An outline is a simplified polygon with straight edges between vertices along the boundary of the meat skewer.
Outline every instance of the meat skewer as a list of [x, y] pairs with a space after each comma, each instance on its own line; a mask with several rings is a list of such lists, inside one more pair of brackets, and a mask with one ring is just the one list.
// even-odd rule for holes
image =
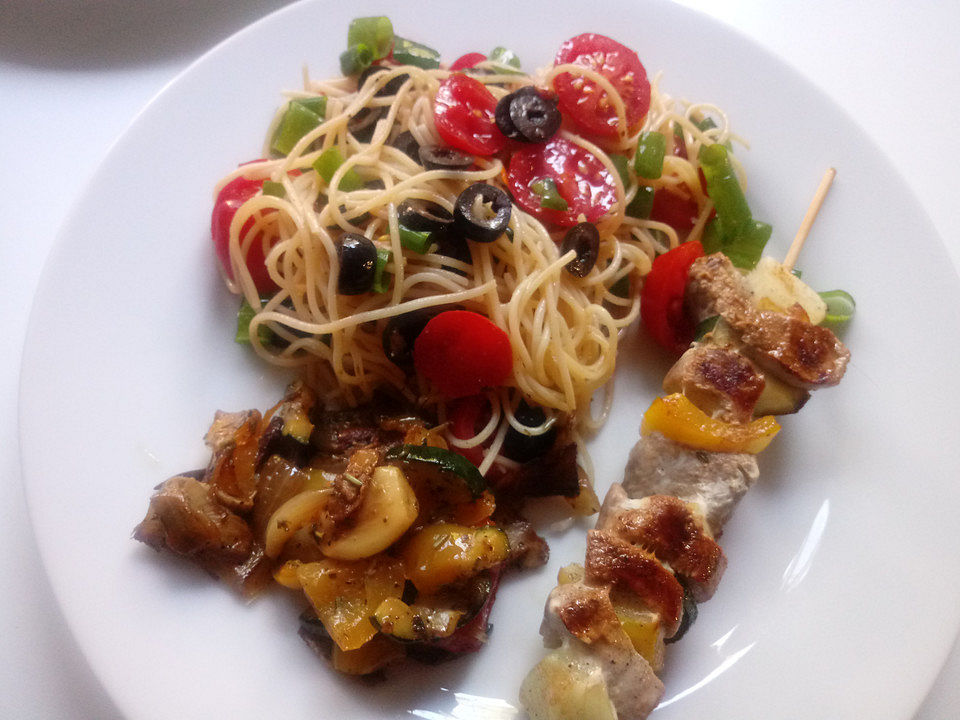
[[[754, 418], [772, 408], [779, 414], [798, 411], [813, 389], [835, 385], [841, 380], [851, 354], [829, 329], [813, 324], [802, 304], [768, 310], [726, 257], [718, 253], [695, 259], [689, 271], [685, 300], [688, 313], [697, 321], [718, 316], [717, 326], [687, 350], [664, 378], [665, 398], [657, 399], [645, 416], [640, 438], [630, 453], [622, 483], [615, 483], [606, 495], [594, 530], [589, 532], [584, 566], [565, 567], [547, 602], [541, 632], [551, 652], [524, 680], [520, 699], [531, 720], [577, 717], [589, 720], [643, 720], [658, 704], [665, 688], [656, 674], [662, 666], [664, 644], [679, 639], [695, 615], [696, 605], [712, 597], [728, 561], [716, 541], [739, 500], [759, 477], [755, 456], [779, 429], [772, 417]], [[791, 267], [834, 175], [828, 170], [788, 257]], [[787, 398], [771, 405], [768, 387]], [[698, 425], [695, 433], [683, 424]]]

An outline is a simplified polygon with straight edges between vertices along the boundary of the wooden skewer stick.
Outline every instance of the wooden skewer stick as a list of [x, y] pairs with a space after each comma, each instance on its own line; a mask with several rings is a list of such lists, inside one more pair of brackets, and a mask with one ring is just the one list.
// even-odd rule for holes
[[836, 170], [831, 167], [824, 174], [793, 241], [786, 255], [783, 265], [788, 271], [792, 269], [797, 259], [805, 241], [836, 175]]

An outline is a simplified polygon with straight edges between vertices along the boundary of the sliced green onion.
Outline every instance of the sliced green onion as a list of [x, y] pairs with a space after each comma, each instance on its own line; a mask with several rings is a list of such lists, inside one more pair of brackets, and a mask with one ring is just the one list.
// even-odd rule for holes
[[372, 288], [373, 292], [378, 293], [383, 293], [389, 290], [391, 274], [386, 272], [385, 268], [392, 258], [392, 253], [391, 249], [378, 247], [374, 273], [374, 280]]
[[[344, 160], [339, 148], [331, 147], [320, 154], [313, 164], [313, 167], [324, 180], [329, 184]], [[347, 192], [359, 189], [364, 186], [364, 182], [355, 169], [351, 168], [341, 178], [338, 188], [343, 191]]]
[[[253, 308], [243, 296], [237, 315], [237, 328], [235, 338], [236, 342], [242, 344], [250, 344], [251, 340], [249, 331], [251, 322], [258, 311]], [[261, 345], [268, 345], [272, 344], [274, 337], [274, 333], [265, 325], [262, 324], [258, 326], [258, 338]], [[261, 298], [261, 306], [265, 301]]]
[[802, 272], [800, 269], [796, 268], [792, 268], [790, 273], [799, 279], [803, 278], [802, 277]]
[[393, 58], [397, 63], [415, 66], [424, 69], [437, 69], [440, 65], [440, 55], [438, 51], [416, 42], [396, 36], [393, 52]]
[[361, 73], [372, 64], [374, 59], [372, 50], [367, 45], [359, 45], [361, 46], [350, 47], [340, 55], [340, 64], [342, 74], [346, 76], [357, 75]]
[[347, 49], [340, 57], [341, 69], [344, 75], [353, 75], [361, 72], [371, 65], [374, 61], [385, 57], [389, 54], [394, 42], [393, 30], [391, 21], [385, 16], [358, 18], [352, 20], [348, 28], [347, 41]]
[[626, 156], [614, 153], [607, 155], [616, 169], [625, 189], [629, 187], [632, 183], [632, 179], [629, 170], [629, 160]]
[[706, 180], [707, 192], [714, 204], [717, 214], [722, 220], [723, 227], [738, 228], [750, 220], [752, 216], [738, 179], [735, 173], [726, 148], [718, 144], [711, 144], [700, 147], [700, 163]]
[[516, 53], [499, 45], [491, 51], [488, 57], [490, 61], [517, 69], [521, 69], [521, 61]]
[[636, 195], [627, 206], [625, 212], [628, 216], [640, 219], [646, 219], [650, 217], [655, 191], [653, 187], [645, 185], [640, 185], [637, 189]]
[[426, 254], [432, 245], [431, 231], [414, 231], [402, 225], [398, 225], [400, 243], [404, 247], [419, 254]]
[[697, 324], [694, 334], [694, 342], [698, 342], [707, 334], [713, 331], [720, 317], [718, 314], [704, 319]]
[[301, 138], [319, 125], [325, 117], [326, 97], [321, 98], [309, 98], [293, 100], [288, 105], [274, 135], [271, 145], [273, 151], [286, 156]]
[[282, 183], [269, 180], [264, 180], [262, 187], [262, 191], [264, 195], [277, 197], [280, 198], [284, 198], [286, 194], [286, 190]]
[[744, 269], [751, 269], [755, 267], [761, 256], [764, 248], [772, 233], [772, 227], [768, 224], [760, 221], [750, 220], [728, 241], [724, 243], [722, 251], [736, 267]]
[[701, 238], [701, 244], [705, 254], [711, 254], [722, 251], [722, 240], [719, 233], [715, 219], [705, 225]]
[[358, 46], [362, 44], [370, 47], [376, 59], [381, 59], [389, 54], [394, 40], [394, 36], [392, 24], [389, 18], [385, 16], [354, 18], [348, 27], [347, 42], [348, 47]]
[[565, 211], [569, 208], [565, 199], [560, 195], [553, 178], [547, 177], [542, 177], [532, 181], [529, 186], [532, 191], [540, 197], [540, 201], [541, 207], [554, 210]]
[[661, 132], [647, 131], [640, 134], [634, 160], [634, 168], [637, 175], [647, 179], [656, 179], [661, 177], [666, 146], [666, 138]]
[[719, 143], [701, 146], [699, 157], [707, 188], [707, 193], [715, 205], [716, 217], [707, 225], [703, 241], [705, 252], [723, 251], [738, 268], [752, 269], [759, 259], [773, 229], [767, 224], [753, 220], [751, 212], [729, 157], [727, 148]]
[[833, 290], [819, 293], [820, 297], [827, 303], [827, 310], [824, 322], [832, 324], [840, 324], [850, 321], [855, 311], [856, 305], [854, 298], [848, 293], [842, 290]]
[[293, 99], [292, 102], [302, 106], [313, 112], [322, 119], [326, 116], [327, 96], [310, 96]]

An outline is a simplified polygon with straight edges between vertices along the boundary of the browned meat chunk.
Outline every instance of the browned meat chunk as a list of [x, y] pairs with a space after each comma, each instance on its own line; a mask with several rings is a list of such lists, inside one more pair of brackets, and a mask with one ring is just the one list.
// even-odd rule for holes
[[507, 522], [497, 521], [501, 528], [506, 533], [510, 549], [507, 561], [510, 565], [526, 569], [540, 567], [547, 563], [549, 556], [549, 548], [545, 540], [537, 534], [530, 522], [520, 519]]
[[744, 350], [761, 368], [774, 374], [788, 384], [807, 389], [838, 384], [844, 373], [851, 353], [829, 329], [811, 324], [798, 313], [787, 314], [755, 308], [750, 301], [750, 295], [740, 275], [729, 260], [719, 252], [697, 259], [691, 267], [686, 292], [686, 304], [698, 319], [719, 315], [729, 325], [744, 346]]
[[591, 529], [588, 533], [585, 563], [587, 581], [591, 583], [611, 583], [630, 590], [652, 610], [660, 615], [663, 624], [665, 637], [672, 637], [678, 629], [682, 613], [683, 588], [671, 572], [660, 563], [654, 555], [628, 543], [608, 531]]
[[567, 632], [587, 644], [603, 643], [624, 644], [629, 642], [625, 635], [609, 596], [610, 589], [608, 585], [590, 586], [578, 582], [559, 585], [552, 590], [547, 602], [545, 620], [541, 631], [546, 637], [548, 646], [555, 647], [559, 645], [562, 638], [562, 633], [558, 633], [556, 628], [551, 626], [551, 618], [554, 617], [560, 621]]
[[636, 500], [629, 500], [620, 485], [615, 484], [608, 493], [604, 503], [605, 510], [598, 521], [598, 529], [606, 530], [629, 543], [653, 552], [657, 558], [667, 563], [675, 573], [683, 579], [697, 602], [706, 601], [712, 596], [726, 567], [727, 560], [720, 546], [705, 532], [702, 520], [681, 500], [673, 496], [655, 495]]
[[134, 529], [134, 537], [157, 550], [166, 548], [175, 553], [189, 558], [206, 570], [246, 593], [260, 588], [265, 565], [259, 546], [255, 544], [251, 531], [246, 522], [220, 503], [213, 488], [208, 484], [187, 476], [177, 476], [165, 482], [151, 499], [145, 519]]
[[751, 361], [733, 348], [698, 342], [685, 352], [664, 378], [663, 387], [667, 393], [682, 393], [699, 408], [711, 416], [727, 422], [748, 422], [752, 417], [754, 407], [765, 386], [764, 378]]
[[640, 438], [630, 453], [622, 486], [630, 497], [639, 498], [651, 495], [672, 495], [700, 506], [708, 526], [715, 537], [719, 537], [723, 527], [739, 500], [760, 476], [755, 456], [744, 453], [720, 453], [695, 449], [675, 442], [658, 433], [652, 433]]

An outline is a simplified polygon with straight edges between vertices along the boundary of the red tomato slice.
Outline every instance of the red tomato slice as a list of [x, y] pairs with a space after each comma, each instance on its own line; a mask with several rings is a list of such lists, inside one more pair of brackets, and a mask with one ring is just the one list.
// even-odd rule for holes
[[483, 315], [467, 311], [452, 310], [440, 313], [429, 321], [414, 343], [414, 363], [417, 371], [434, 384], [444, 397], [451, 399], [478, 394], [483, 388], [501, 386], [512, 372], [513, 358], [509, 339], [506, 333]]
[[456, 149], [475, 155], [487, 156], [497, 153], [504, 145], [507, 140], [497, 127], [495, 121], [496, 99], [483, 84], [474, 78], [461, 74], [455, 74], [442, 81], [435, 99], [434, 117], [437, 130], [445, 142]]
[[[650, 86], [644, 67], [633, 50], [605, 36], [587, 32], [562, 43], [555, 60], [556, 65], [572, 63], [594, 70], [610, 81], [624, 102], [628, 135], [638, 131], [649, 108], [650, 100]], [[561, 111], [586, 133], [607, 138], [618, 138], [618, 116], [608, 96], [596, 83], [568, 73], [563, 73], [554, 78], [554, 87], [557, 93]]]
[[450, 71], [455, 72], [471, 68], [487, 60], [486, 56], [480, 53], [472, 52], [462, 56], [453, 62], [450, 67]]
[[704, 254], [703, 247], [699, 241], [685, 243], [655, 258], [642, 288], [640, 312], [643, 323], [651, 337], [659, 344], [668, 350], [679, 355], [687, 349], [694, 336], [695, 328], [684, 309], [684, 298], [689, 270], [693, 262]]
[[[211, 224], [211, 233], [215, 251], [223, 266], [228, 277], [234, 279], [229, 254], [229, 233], [231, 222], [238, 209], [249, 199], [261, 191], [264, 181], [247, 179], [241, 176], [233, 180], [223, 187], [216, 199], [213, 210]], [[258, 234], [251, 242], [246, 259], [247, 268], [258, 291], [263, 294], [272, 292], [277, 289], [266, 268], [261, 235]], [[245, 234], [254, 223], [252, 217], [243, 226], [241, 235]]]
[[[583, 214], [588, 222], [595, 222], [611, 209], [616, 201], [616, 187], [615, 180], [596, 156], [578, 145], [563, 138], [556, 137], [544, 144], [526, 145], [512, 154], [507, 173], [507, 182], [516, 203], [529, 213], [540, 219], [560, 226], [569, 227], [577, 224], [579, 215]], [[567, 202], [568, 208], [564, 211], [541, 207], [541, 197], [530, 188], [531, 183], [545, 177], [552, 178], [561, 197]]]

